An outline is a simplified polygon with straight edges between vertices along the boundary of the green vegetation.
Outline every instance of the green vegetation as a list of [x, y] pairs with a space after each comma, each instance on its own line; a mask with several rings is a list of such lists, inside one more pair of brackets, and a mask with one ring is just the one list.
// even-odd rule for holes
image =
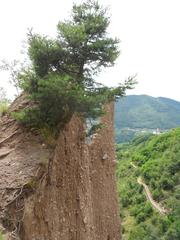
[[9, 106], [8, 102], [6, 101], [2, 101], [4, 102], [0, 102], [0, 116], [5, 115], [3, 114], [7, 113]]
[[[180, 127], [158, 136], [140, 136], [133, 140], [131, 144], [119, 144], [117, 148], [118, 165], [117, 170], [118, 186], [121, 208], [121, 214], [123, 226], [123, 234], [124, 240], [157, 240], [176, 240], [180, 239], [180, 160]], [[158, 211], [154, 209], [146, 198], [142, 185], [139, 185], [137, 181], [138, 176], [142, 176], [144, 181], [148, 186], [155, 200], [163, 206], [168, 211], [165, 215], [161, 215]], [[130, 164], [132, 163], [138, 168], [135, 168]]]
[[155, 129], [159, 128], [160, 130], [164, 130], [174, 128], [180, 126], [180, 102], [175, 101], [167, 98], [155, 98], [145, 95], [130, 95], [126, 97], [118, 100], [115, 107], [115, 118], [116, 138], [116, 142], [119, 143], [131, 141], [135, 137], [142, 134], [141, 131], [144, 130], [148, 132], [152, 132], [154, 128]]
[[57, 35], [56, 39], [51, 39], [45, 36], [35, 34], [30, 31], [28, 35], [28, 53], [31, 65], [21, 70], [17, 75], [19, 85], [27, 94], [34, 104], [31, 108], [24, 110], [19, 113], [15, 113], [14, 117], [22, 123], [40, 128], [48, 126], [48, 128], [57, 129], [61, 128], [70, 119], [74, 112], [80, 113], [85, 118], [96, 118], [103, 114], [103, 105], [110, 101], [115, 100], [116, 96], [123, 96], [126, 89], [131, 89], [134, 83], [132, 78], [129, 78], [124, 84], [120, 84], [117, 88], [109, 88], [102, 85], [94, 80], [94, 76], [98, 74], [103, 67], [112, 67], [119, 54], [118, 46], [119, 40], [108, 37], [107, 30], [109, 23], [108, 9], [101, 7], [97, 1], [90, 0], [78, 5], [74, 3], [71, 15], [69, 20], [59, 22], [57, 26]]
[[154, 131], [155, 131], [157, 130], [147, 129], [135, 129], [123, 128], [117, 129], [116, 127], [115, 132], [115, 137], [116, 143], [124, 143], [131, 142], [134, 138], [146, 135], [148, 136], [152, 135]]
[[9, 105], [9, 100], [7, 99], [5, 90], [1, 87], [0, 88], [0, 116], [2, 116], [8, 111]]

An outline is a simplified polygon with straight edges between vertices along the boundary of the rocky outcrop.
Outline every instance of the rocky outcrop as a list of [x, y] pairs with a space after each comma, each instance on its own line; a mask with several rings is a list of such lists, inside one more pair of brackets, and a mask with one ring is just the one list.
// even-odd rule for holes
[[[32, 129], [31, 133], [30, 131], [18, 125], [9, 115], [4, 117], [1, 124], [0, 157], [0, 211], [1, 229], [6, 239], [37, 240], [120, 240], [120, 230], [118, 204], [115, 179], [115, 158], [113, 128], [113, 103], [106, 107], [107, 114], [101, 120], [106, 126], [98, 132], [89, 144], [86, 143], [85, 125], [82, 119], [75, 115], [60, 133], [54, 148], [48, 147], [42, 138]], [[22, 97], [15, 102], [9, 111], [15, 111], [21, 106], [26, 105], [26, 100]]]

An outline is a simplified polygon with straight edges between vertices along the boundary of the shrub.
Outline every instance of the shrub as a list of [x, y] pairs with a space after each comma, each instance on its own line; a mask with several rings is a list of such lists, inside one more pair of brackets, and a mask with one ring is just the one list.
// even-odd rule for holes
[[0, 116], [2, 116], [6, 113], [7, 113], [9, 106], [8, 102], [6, 101], [4, 101], [0, 103]]
[[173, 181], [169, 178], [165, 177], [167, 176], [162, 176], [160, 180], [160, 185], [164, 190], [168, 190], [172, 189], [174, 185]]
[[153, 198], [157, 201], [160, 201], [163, 197], [163, 193], [161, 189], [158, 188], [154, 190], [153, 189], [152, 194]]
[[146, 214], [142, 212], [140, 213], [136, 216], [136, 219], [137, 223], [140, 223], [144, 221], [146, 217], [145, 215]]

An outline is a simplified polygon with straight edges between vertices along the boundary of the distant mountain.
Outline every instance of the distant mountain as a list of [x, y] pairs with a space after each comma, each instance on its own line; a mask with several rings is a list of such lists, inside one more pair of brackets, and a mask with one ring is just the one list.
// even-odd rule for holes
[[160, 97], [156, 98], [146, 95], [130, 95], [125, 97], [118, 100], [115, 105], [115, 120], [116, 138], [117, 142], [122, 142], [129, 141], [137, 133], [137, 129], [155, 129], [160, 128], [158, 129], [164, 130], [174, 128], [180, 126], [180, 102], [167, 98]]

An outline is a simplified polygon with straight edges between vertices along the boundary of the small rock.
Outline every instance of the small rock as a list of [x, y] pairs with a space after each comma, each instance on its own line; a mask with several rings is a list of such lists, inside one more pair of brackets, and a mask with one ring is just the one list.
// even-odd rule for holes
[[108, 158], [108, 154], [104, 154], [104, 157], [103, 155], [102, 160], [107, 160]]

